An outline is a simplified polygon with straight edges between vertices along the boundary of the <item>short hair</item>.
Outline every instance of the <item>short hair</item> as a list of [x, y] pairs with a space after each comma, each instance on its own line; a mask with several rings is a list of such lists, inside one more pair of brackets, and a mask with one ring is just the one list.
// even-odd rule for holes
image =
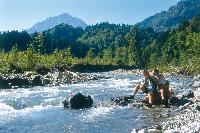
[[148, 73], [148, 70], [144, 69], [143, 72], [144, 73]]
[[155, 68], [152, 70], [156, 73], [159, 73], [159, 70], [156, 68]]

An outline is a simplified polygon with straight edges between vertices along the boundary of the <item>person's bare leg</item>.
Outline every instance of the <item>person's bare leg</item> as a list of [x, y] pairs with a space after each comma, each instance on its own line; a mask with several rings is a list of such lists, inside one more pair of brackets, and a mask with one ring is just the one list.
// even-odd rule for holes
[[173, 89], [169, 88], [168, 84], [167, 86], [164, 86], [163, 89], [163, 94], [165, 95], [163, 95], [165, 99], [167, 99], [172, 96], [172, 90]]
[[165, 98], [165, 93], [164, 88], [161, 88], [160, 91], [161, 99], [164, 100]]
[[149, 104], [153, 105], [152, 104], [153, 102], [153, 95], [150, 93], [148, 93], [149, 100]]
[[172, 89], [171, 88], [167, 88], [169, 89], [169, 92], [168, 97], [171, 97], [173, 93]]
[[166, 86], [163, 86], [163, 92], [164, 96], [163, 94], [164, 98], [165, 99], [161, 99], [163, 100], [162, 103], [167, 106], [168, 106], [169, 102], [168, 104], [168, 100], [172, 94], [171, 95], [171, 90], [168, 85], [164, 85]]

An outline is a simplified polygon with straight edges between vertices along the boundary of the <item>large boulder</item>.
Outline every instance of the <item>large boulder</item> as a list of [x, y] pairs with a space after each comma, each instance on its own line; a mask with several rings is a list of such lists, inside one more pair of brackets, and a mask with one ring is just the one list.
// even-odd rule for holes
[[70, 98], [68, 99], [70, 100], [67, 100], [63, 101], [63, 104], [65, 108], [78, 109], [80, 109], [92, 107], [93, 101], [93, 99], [89, 95], [87, 96], [80, 93], [74, 95]]

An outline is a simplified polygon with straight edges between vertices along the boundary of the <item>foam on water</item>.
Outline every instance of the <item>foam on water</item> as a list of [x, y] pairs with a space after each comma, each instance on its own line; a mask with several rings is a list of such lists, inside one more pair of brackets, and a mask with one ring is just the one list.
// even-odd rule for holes
[[82, 121], [95, 121], [95, 119], [99, 119], [100, 116], [101, 118], [104, 117], [108, 117], [109, 114], [112, 113], [113, 108], [111, 107], [99, 107], [97, 108], [93, 108], [89, 110], [88, 109], [85, 113], [84, 111], [80, 116], [79, 114], [79, 119]]
[[[141, 76], [127, 75], [112, 75], [112, 78], [108, 79], [103, 79], [81, 83], [61, 85], [57, 87], [37, 87], [29, 88], [9, 89], [0, 91], [0, 133], [2, 127], [5, 132], [11, 128], [12, 129], [17, 132], [22, 128], [27, 129], [24, 132], [68, 132], [108, 132], [115, 133], [113, 132], [132, 131], [133, 126], [141, 126], [136, 123], [140, 120], [137, 115], [144, 116], [145, 111], [136, 112], [133, 108], [129, 106], [125, 107], [105, 107], [103, 103], [109, 102], [110, 98], [115, 98], [119, 96], [129, 95], [132, 94], [133, 90], [137, 83], [141, 82]], [[80, 92], [91, 95], [94, 100], [94, 105], [95, 107], [87, 109], [81, 110], [77, 110], [63, 109], [61, 102], [67, 97], [71, 96], [69, 95]], [[180, 80], [172, 80], [171, 84], [175, 88], [181, 85], [187, 83]], [[137, 97], [141, 96], [143, 95], [138, 94]], [[123, 122], [126, 125], [122, 125]]]
[[133, 83], [131, 82], [134, 82], [128, 79], [111, 79], [109, 80], [108, 81], [108, 87], [113, 88], [123, 88], [121, 87], [126, 88], [133, 85]]
[[13, 111], [15, 109], [13, 107], [8, 105], [5, 103], [0, 103], [0, 112], [7, 111]]

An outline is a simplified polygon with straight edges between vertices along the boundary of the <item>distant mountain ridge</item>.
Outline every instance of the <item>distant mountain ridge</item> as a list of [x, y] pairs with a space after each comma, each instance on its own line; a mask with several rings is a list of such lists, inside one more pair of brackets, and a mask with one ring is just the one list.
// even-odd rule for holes
[[84, 29], [87, 27], [87, 24], [82, 20], [80, 18], [74, 17], [66, 13], [56, 16], [52, 17], [50, 17], [43, 21], [39, 22], [34, 25], [29, 29], [26, 31], [30, 34], [36, 32], [34, 31], [39, 32], [41, 32], [49, 29], [55, 27], [55, 26], [63, 23], [65, 24], [72, 25], [74, 27], [80, 27]]
[[177, 28], [181, 22], [187, 20], [187, 21], [190, 20], [197, 15], [200, 14], [200, 0], [183, 0], [179, 2], [178, 1], [177, 5], [170, 7], [168, 11], [164, 11], [160, 13], [158, 13], [150, 17], [149, 17], [143, 21], [137, 24], [139, 27], [143, 27], [144, 28], [148, 27], [152, 28], [157, 31], [165, 31], [171, 28]]

